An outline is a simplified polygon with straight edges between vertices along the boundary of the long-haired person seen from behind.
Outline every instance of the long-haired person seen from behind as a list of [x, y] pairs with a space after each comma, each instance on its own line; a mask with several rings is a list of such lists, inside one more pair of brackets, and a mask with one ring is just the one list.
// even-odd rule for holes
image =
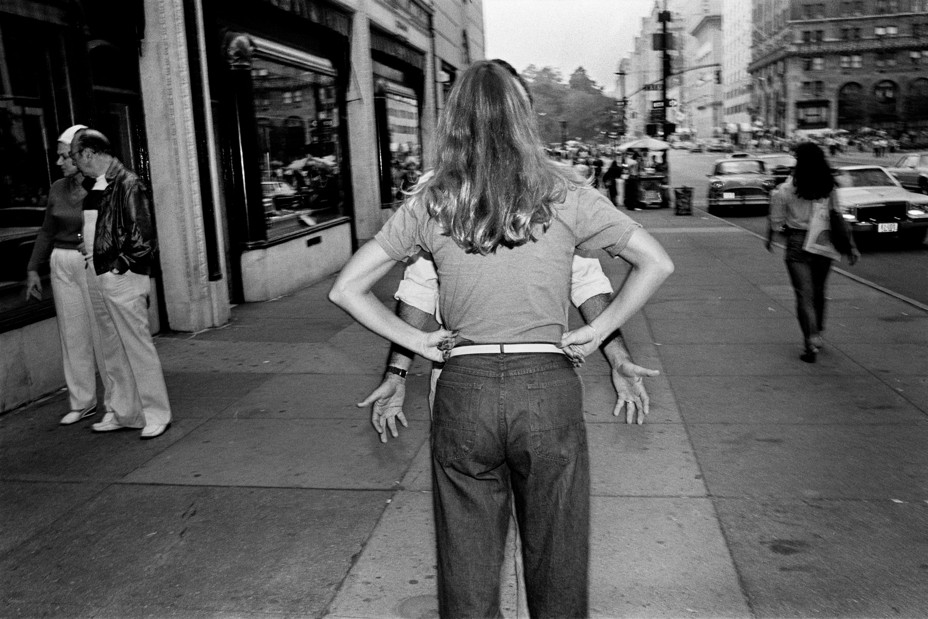
[[[651, 236], [610, 204], [606, 197], [545, 156], [527, 93], [507, 68], [489, 60], [472, 64], [457, 81], [441, 117], [436, 146], [437, 163], [375, 237], [355, 254], [342, 271], [328, 296], [371, 330], [412, 351], [445, 364], [437, 383], [431, 422], [432, 489], [437, 551], [437, 590], [441, 617], [500, 617], [500, 575], [512, 505], [518, 514], [529, 614], [534, 617], [584, 617], [588, 615], [589, 502], [590, 475], [580, 380], [570, 358], [580, 361], [640, 309], [674, 267], [668, 256]], [[432, 255], [439, 279], [439, 309], [447, 330], [425, 333], [401, 321], [370, 292], [395, 263], [422, 252]], [[567, 321], [574, 250], [603, 250], [630, 263], [630, 273], [606, 309], [584, 327], [568, 331]]]
[[815, 201], [828, 198], [836, 186], [831, 167], [828, 162], [822, 149], [812, 142], [802, 142], [795, 148], [796, 163], [792, 177], [796, 196], [802, 199]]
[[[437, 142], [439, 146], [434, 175], [423, 180], [413, 192], [412, 200], [420, 200], [435, 219], [467, 253], [491, 254], [499, 246], [510, 248], [535, 240], [537, 233], [547, 230], [554, 216], [553, 204], [563, 202], [569, 188], [583, 182], [571, 168], [554, 163], [544, 152], [529, 98], [513, 86], [513, 80], [508, 71], [495, 61], [487, 61], [463, 75], [459, 88], [454, 89], [439, 124]], [[473, 94], [481, 104], [472, 106]]]
[[[767, 249], [772, 251], [773, 234], [782, 232], [786, 238], [785, 260], [795, 295], [797, 316], [804, 338], [804, 350], [799, 358], [808, 363], [814, 363], [824, 344], [823, 336], [826, 304], [826, 282], [832, 266], [832, 258], [805, 250], [809, 226], [817, 204], [827, 201], [827, 208], [838, 210], [835, 192], [836, 183], [830, 166], [822, 149], [812, 142], [803, 142], [795, 150], [796, 162], [792, 176], [778, 188], [772, 197], [769, 218]], [[859, 254], [851, 241], [850, 265], [856, 264]], [[835, 220], [846, 228], [841, 217]], [[845, 228], [845, 235], [850, 239], [850, 233]]]

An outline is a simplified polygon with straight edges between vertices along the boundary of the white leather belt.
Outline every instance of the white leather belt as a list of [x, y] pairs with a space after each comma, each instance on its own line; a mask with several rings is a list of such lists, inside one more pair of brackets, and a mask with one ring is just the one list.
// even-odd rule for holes
[[454, 347], [450, 352], [449, 357], [465, 355], [484, 354], [508, 354], [531, 353], [550, 353], [563, 354], [562, 350], [553, 344], [539, 343], [526, 343], [524, 344], [481, 344], [465, 345]]

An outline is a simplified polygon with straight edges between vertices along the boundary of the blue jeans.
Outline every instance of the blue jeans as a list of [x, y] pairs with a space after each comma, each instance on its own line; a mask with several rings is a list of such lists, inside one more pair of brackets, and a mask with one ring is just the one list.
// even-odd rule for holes
[[820, 334], [824, 330], [825, 308], [826, 303], [825, 294], [826, 283], [832, 264], [832, 259], [808, 252], [803, 249], [806, 235], [803, 231], [794, 231], [787, 233], [787, 239], [785, 260], [795, 294], [797, 315], [807, 348], [810, 346], [809, 338]]
[[431, 434], [434, 509], [437, 541], [439, 610], [442, 618], [502, 617], [500, 606], [500, 577], [509, 519], [514, 501], [522, 548], [529, 611], [532, 617], [587, 617], [588, 611], [589, 514], [589, 463], [582, 407], [582, 384], [569, 360], [560, 354], [465, 355], [448, 360], [438, 381]]

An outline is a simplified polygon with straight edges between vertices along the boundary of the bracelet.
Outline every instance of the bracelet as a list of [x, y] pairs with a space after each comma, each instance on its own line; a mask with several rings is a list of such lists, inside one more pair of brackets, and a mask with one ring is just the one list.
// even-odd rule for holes
[[389, 366], [385, 369], [387, 374], [394, 374], [398, 376], [403, 379], [405, 379], [407, 375], [407, 370], [405, 370], [395, 366]]

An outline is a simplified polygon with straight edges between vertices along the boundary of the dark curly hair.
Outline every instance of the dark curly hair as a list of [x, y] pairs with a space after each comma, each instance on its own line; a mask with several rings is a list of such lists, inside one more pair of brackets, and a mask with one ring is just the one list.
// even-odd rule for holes
[[836, 185], [831, 168], [822, 149], [816, 144], [812, 142], [803, 142], [795, 148], [796, 163], [793, 173], [793, 183], [796, 195], [800, 198], [810, 200], [819, 200], [828, 197]]

